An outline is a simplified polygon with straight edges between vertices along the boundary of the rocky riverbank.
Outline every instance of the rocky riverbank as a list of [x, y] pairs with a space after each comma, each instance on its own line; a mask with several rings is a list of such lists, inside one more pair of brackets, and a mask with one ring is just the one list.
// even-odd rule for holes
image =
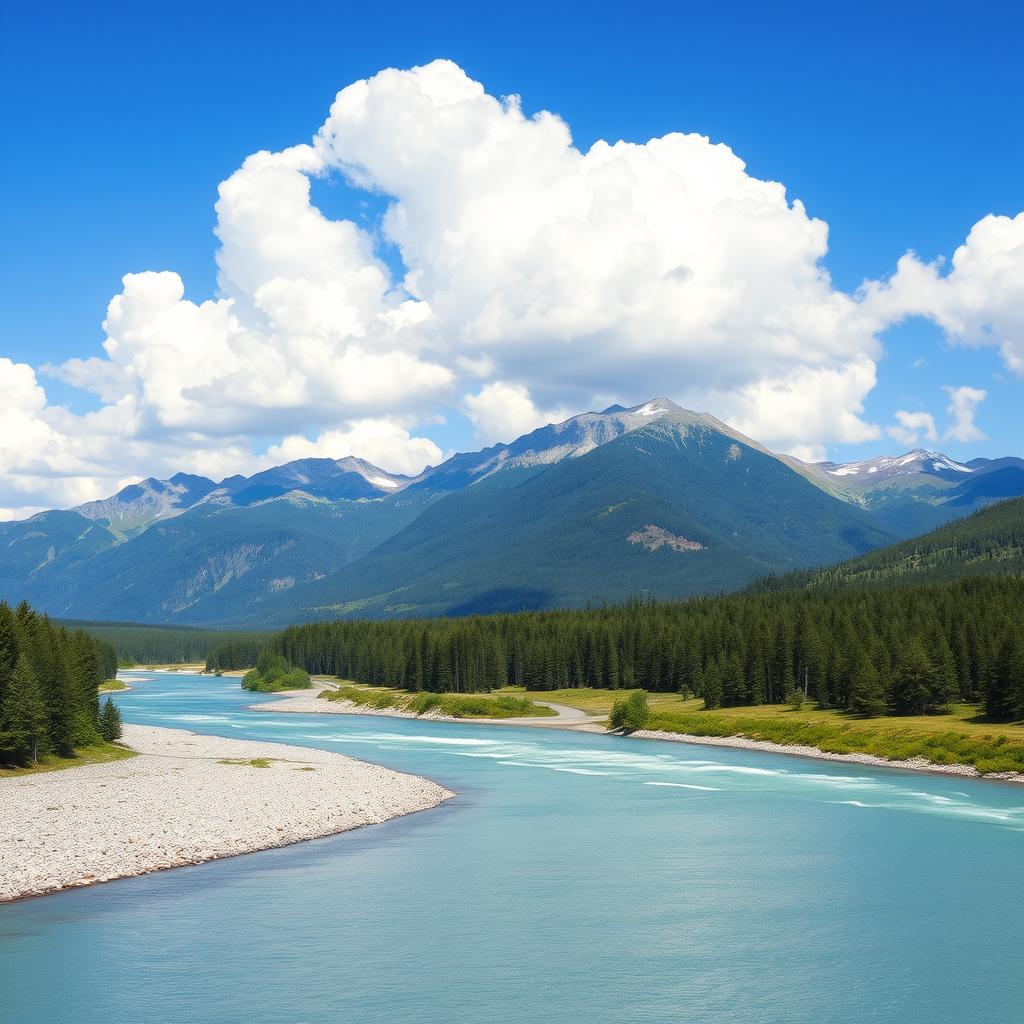
[[275, 847], [345, 831], [437, 806], [454, 794], [428, 780], [325, 751], [285, 745], [201, 736], [183, 730], [125, 725], [123, 742], [141, 755], [127, 760], [0, 780], [0, 902]]

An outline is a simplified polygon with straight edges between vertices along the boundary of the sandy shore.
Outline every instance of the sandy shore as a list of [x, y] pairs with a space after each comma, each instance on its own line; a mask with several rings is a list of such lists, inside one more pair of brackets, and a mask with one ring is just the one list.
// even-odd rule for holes
[[456, 719], [430, 712], [423, 715], [395, 708], [378, 709], [356, 704], [351, 701], [332, 701], [318, 698], [317, 694], [323, 690], [324, 686], [317, 686], [315, 690], [295, 691], [284, 691], [272, 695], [287, 699], [249, 705], [247, 710], [280, 713], [351, 714], [400, 718], [456, 721]]
[[[201, 736], [182, 730], [125, 725], [123, 741], [141, 756], [126, 760], [0, 780], [0, 902], [294, 843], [380, 822], [436, 806], [455, 795], [433, 782], [329, 752], [279, 744]], [[270, 758], [268, 767], [219, 763], [222, 759], [245, 760]]]

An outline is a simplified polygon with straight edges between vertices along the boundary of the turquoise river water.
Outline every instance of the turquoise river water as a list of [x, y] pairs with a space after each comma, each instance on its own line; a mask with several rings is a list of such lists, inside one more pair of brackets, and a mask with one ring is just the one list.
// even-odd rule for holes
[[7, 1024], [166, 1024], [314, 1024], [533, 1024], [591, 1022], [982, 1024], [1020, 1020], [1024, 991], [1024, 793], [1019, 787], [724, 749], [549, 730], [365, 717], [255, 713], [235, 679], [152, 673], [117, 698], [130, 722], [331, 749], [435, 779], [459, 794], [441, 808], [329, 839], [0, 906], [0, 1018]]

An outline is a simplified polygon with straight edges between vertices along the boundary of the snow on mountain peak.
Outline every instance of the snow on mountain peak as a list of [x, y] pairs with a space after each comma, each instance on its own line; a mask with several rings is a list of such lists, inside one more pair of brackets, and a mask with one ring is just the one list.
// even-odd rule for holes
[[886, 476], [903, 475], [923, 472], [929, 473], [955, 472], [969, 474], [975, 471], [970, 467], [954, 461], [942, 453], [919, 448], [897, 457], [881, 456], [871, 459], [843, 464], [823, 463], [818, 464], [819, 469], [834, 477], [853, 477], [882, 474]]

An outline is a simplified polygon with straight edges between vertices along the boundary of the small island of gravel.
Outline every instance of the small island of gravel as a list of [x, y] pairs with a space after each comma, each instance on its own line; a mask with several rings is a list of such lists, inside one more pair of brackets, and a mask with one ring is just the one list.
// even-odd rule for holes
[[454, 794], [428, 780], [325, 751], [277, 744], [201, 736], [183, 730], [125, 725], [123, 742], [139, 755], [128, 760], [0, 780], [0, 902], [286, 845], [376, 823], [437, 806]]

